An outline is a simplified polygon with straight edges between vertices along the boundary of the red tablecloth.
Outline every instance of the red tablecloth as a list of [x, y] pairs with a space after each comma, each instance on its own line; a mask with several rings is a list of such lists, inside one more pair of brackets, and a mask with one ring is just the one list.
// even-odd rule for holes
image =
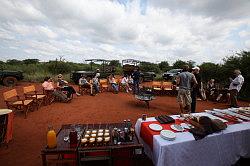
[[12, 112], [8, 114], [8, 121], [7, 128], [7, 132], [5, 136], [5, 140], [7, 144], [11, 139], [12, 141], [13, 133], [13, 123], [14, 113]]
[[157, 121], [142, 122], [141, 125], [140, 136], [144, 141], [146, 143], [150, 146], [151, 149], [153, 149], [153, 136], [156, 135], [160, 135], [160, 131], [154, 131], [149, 128], [149, 125], [152, 124], [152, 123], [161, 125], [163, 128], [163, 130], [170, 130], [174, 132], [177, 132], [174, 130], [172, 130], [170, 126], [173, 124], [180, 124], [184, 122], [182, 120], [181, 122], [178, 118], [177, 120], [176, 118], [175, 123], [163, 124], [161, 124]]

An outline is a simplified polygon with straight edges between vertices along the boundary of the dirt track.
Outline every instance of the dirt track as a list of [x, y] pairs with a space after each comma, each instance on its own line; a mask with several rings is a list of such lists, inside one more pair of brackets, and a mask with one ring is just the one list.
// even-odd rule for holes
[[[48, 124], [52, 124], [57, 131], [62, 124], [75, 123], [98, 123], [121, 122], [125, 119], [130, 119], [134, 124], [141, 115], [145, 113], [149, 116], [154, 116], [162, 114], [177, 114], [179, 109], [175, 97], [160, 96], [150, 103], [150, 109], [147, 108], [144, 102], [141, 102], [134, 99], [133, 95], [125, 93], [114, 94], [110, 92], [105, 92], [93, 97], [86, 95], [78, 97], [75, 96], [71, 103], [54, 103], [51, 105], [41, 107], [38, 111], [30, 112], [27, 119], [24, 119], [24, 115], [21, 111], [16, 113], [14, 119], [14, 130], [13, 141], [9, 144], [9, 148], [5, 151], [2, 147], [0, 150], [0, 164], [6, 166], [19, 166], [21, 165], [26, 166], [41, 165], [41, 160], [40, 151], [46, 143], [46, 133]], [[213, 108], [227, 108], [226, 104], [201, 101], [197, 101], [197, 112]], [[1, 87], [0, 90], [1, 97], [0, 104], [0, 108], [6, 108], [3, 98], [2, 93], [12, 88]], [[21, 85], [15, 87], [21, 95], [22, 92], [22, 86], [28, 83], [21, 83]], [[240, 102], [241, 107], [249, 104], [248, 103]]]

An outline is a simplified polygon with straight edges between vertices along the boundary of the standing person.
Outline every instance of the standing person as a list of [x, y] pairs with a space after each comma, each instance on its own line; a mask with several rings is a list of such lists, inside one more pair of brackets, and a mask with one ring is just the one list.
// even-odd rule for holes
[[230, 105], [231, 107], [235, 107], [237, 108], [239, 107], [237, 101], [237, 97], [242, 86], [244, 82], [244, 78], [241, 74], [240, 70], [238, 69], [234, 70], [235, 79], [229, 78], [230, 80], [229, 93], [230, 91]]
[[189, 66], [184, 64], [182, 73], [179, 74], [176, 79], [177, 86], [179, 86], [177, 100], [179, 104], [180, 108], [181, 114], [186, 113], [183, 111], [188, 111], [186, 112], [190, 113], [190, 109], [192, 101], [191, 96], [191, 84], [192, 82], [194, 86], [197, 85], [197, 81], [193, 73], [188, 72], [189, 68]]
[[133, 84], [133, 92], [134, 94], [138, 94], [139, 92], [139, 88], [140, 78], [140, 74], [138, 66], [136, 69], [135, 67], [133, 74], [132, 72]]
[[97, 78], [99, 78], [101, 74], [100, 75], [100, 70], [98, 69], [96, 69], [95, 76], [97, 76]]
[[201, 78], [199, 73], [200, 69], [200, 68], [196, 66], [197, 67], [192, 68], [192, 72], [194, 75], [196, 79], [197, 83], [197, 85], [194, 84], [192, 87], [191, 94], [192, 101], [191, 108], [191, 112], [194, 113], [195, 113], [196, 107], [196, 100], [197, 96], [200, 92], [201, 86]]
[[96, 73], [95, 77], [93, 78], [92, 79], [93, 88], [95, 89], [95, 94], [99, 93], [99, 78], [98, 80], [99, 74]]

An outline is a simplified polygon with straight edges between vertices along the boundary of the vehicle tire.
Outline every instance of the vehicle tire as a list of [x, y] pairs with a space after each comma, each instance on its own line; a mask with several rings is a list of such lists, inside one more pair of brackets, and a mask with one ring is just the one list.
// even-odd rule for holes
[[15, 86], [17, 82], [17, 79], [15, 77], [9, 76], [7, 78], [6, 76], [3, 80], [3, 83], [4, 85], [9, 87], [10, 86]]

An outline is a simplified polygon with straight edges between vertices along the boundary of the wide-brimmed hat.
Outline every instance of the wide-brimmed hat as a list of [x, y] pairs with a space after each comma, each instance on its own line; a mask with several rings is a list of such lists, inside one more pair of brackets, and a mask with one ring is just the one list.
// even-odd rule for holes
[[57, 74], [59, 75], [56, 77], [61, 78], [64, 76], [62, 74]]
[[191, 69], [195, 70], [199, 70], [201, 69], [197, 66], [196, 66]]

